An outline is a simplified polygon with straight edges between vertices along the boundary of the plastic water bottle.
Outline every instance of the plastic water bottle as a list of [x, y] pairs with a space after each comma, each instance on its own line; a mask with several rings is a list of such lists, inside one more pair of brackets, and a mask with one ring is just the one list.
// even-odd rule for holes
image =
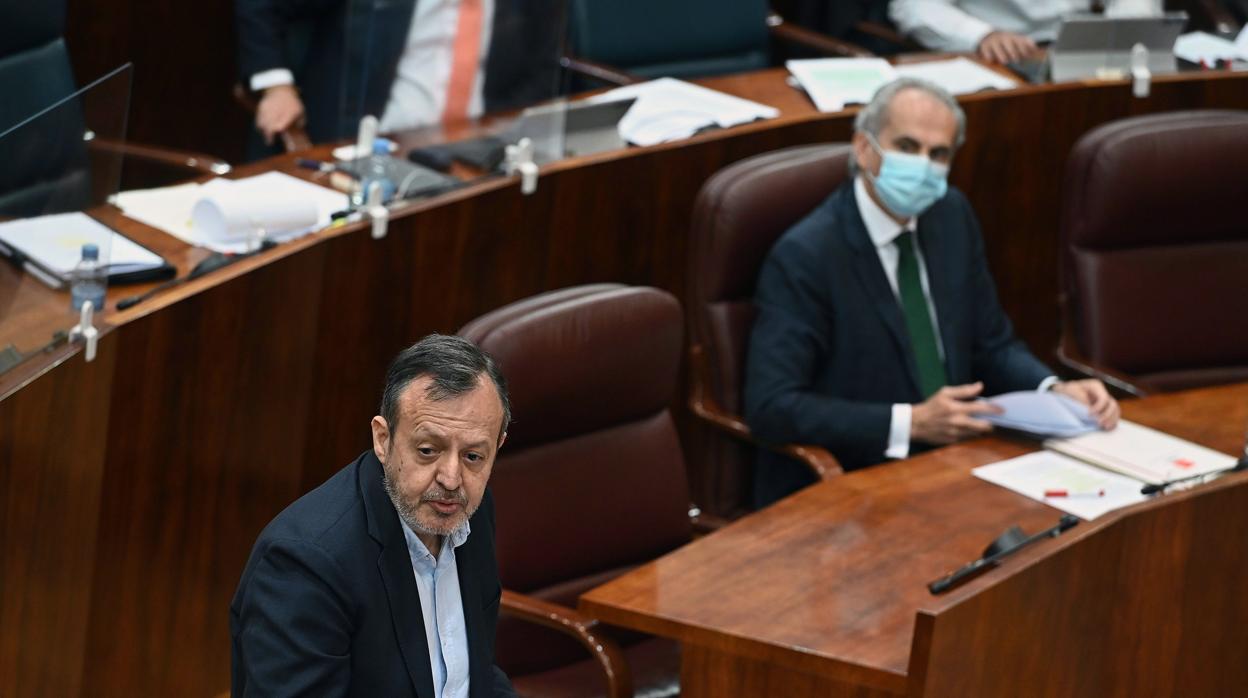
[[105, 297], [107, 276], [105, 268], [100, 264], [98, 246], [92, 243], [87, 243], [82, 246], [81, 259], [71, 272], [71, 309], [76, 313], [81, 312], [82, 304], [91, 300], [95, 313], [102, 311]]

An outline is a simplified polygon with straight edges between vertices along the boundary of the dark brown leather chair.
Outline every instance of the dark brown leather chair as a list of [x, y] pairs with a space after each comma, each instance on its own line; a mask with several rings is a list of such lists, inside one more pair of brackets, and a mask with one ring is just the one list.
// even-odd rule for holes
[[[748, 508], [755, 441], [741, 416], [745, 352], [755, 313], [753, 298], [759, 268], [775, 241], [847, 179], [852, 148], [846, 144], [793, 147], [752, 157], [720, 170], [705, 183], [695, 204], [689, 261], [690, 409], [715, 429], [705, 445], [704, 486], [696, 501], [706, 510], [719, 516], [732, 516]], [[841, 474], [839, 463], [825, 450], [815, 446], [771, 446], [807, 464], [821, 479]]]
[[[495, 498], [500, 579], [505, 588], [495, 656], [522, 695], [585, 697], [609, 694], [601, 670], [607, 668], [613, 695], [631, 695], [630, 682], [641, 696], [677, 695], [679, 688], [679, 650], [674, 642], [604, 629], [574, 611], [579, 594], [691, 540], [686, 468], [669, 409], [683, 346], [682, 310], [673, 295], [654, 289], [601, 284], [555, 291], [507, 305], [466, 325], [459, 334], [473, 340], [497, 360], [509, 384], [515, 418], [490, 480]], [[594, 645], [609, 646], [607, 657]], [[537, 621], [547, 627], [517, 621]], [[622, 652], [607, 637], [614, 636]]]
[[1066, 366], [1103, 380], [1132, 395], [1248, 380], [1248, 226], [1243, 213], [1248, 197], [1248, 112], [1207, 110], [1168, 113], [1118, 120], [1087, 133], [1074, 147], [1066, 168], [1061, 225], [1063, 252], [1063, 329], [1059, 357]]

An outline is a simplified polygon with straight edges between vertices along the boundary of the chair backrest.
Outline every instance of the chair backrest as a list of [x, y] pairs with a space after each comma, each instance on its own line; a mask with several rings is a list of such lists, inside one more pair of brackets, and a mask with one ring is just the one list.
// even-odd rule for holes
[[[83, 203], [88, 192], [81, 114], [76, 105], [68, 105], [36, 122], [19, 128], [6, 137], [0, 137], [0, 214], [8, 216], [28, 216], [53, 212], [51, 204], [61, 204], [57, 208], [67, 209]], [[63, 36], [66, 16], [65, 0], [40, 0], [36, 2], [10, 2], [0, 6], [0, 108], [0, 134], [4, 134], [34, 115], [72, 94], [76, 87]], [[64, 200], [67, 191], [82, 193], [71, 197], [71, 201]]]
[[1248, 379], [1248, 221], [1242, 213], [1248, 192], [1248, 112], [1207, 110], [1165, 113], [1116, 121], [1088, 132], [1074, 147], [1066, 169], [1061, 230], [1063, 245], [1063, 286], [1072, 309], [1079, 348], [1092, 360], [1167, 390]]
[[[507, 588], [573, 607], [579, 594], [632, 567], [687, 543], [691, 536], [685, 464], [668, 406], [674, 393], [683, 342], [681, 306], [672, 295], [657, 289], [600, 284], [547, 293], [500, 308], [466, 325], [459, 334], [476, 342], [498, 362], [511, 392], [514, 420], [490, 480], [497, 511], [497, 550], [501, 583]], [[527, 674], [587, 658], [583, 650], [551, 631], [501, 619], [497, 639], [498, 660], [510, 673]]]
[[[695, 203], [689, 261], [688, 314], [691, 342], [705, 359], [690, 368], [695, 391], [702, 390], [730, 413], [741, 414], [741, 394], [747, 344], [754, 317], [753, 297], [759, 268], [775, 241], [847, 180], [852, 147], [847, 144], [791, 147], [742, 160], [719, 171], [705, 183]], [[697, 503], [711, 512], [725, 516], [748, 507], [752, 450], [722, 437], [709, 443], [706, 463], [712, 464], [704, 475], [705, 487]]]
[[767, 67], [769, 54], [768, 7], [764, 0], [680, 0], [571, 0], [569, 7], [569, 29], [572, 51], [576, 56], [616, 67], [642, 77], [698, 77], [747, 71]]

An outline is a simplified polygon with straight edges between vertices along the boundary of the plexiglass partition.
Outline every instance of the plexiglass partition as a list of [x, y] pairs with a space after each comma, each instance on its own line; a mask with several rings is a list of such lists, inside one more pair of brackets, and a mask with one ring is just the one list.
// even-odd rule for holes
[[124, 271], [122, 264], [161, 263], [160, 258], [115, 233], [92, 216], [119, 190], [132, 72], [127, 64], [76, 92], [37, 111], [0, 134], [0, 252], [4, 258], [0, 263], [0, 378], [8, 370], [65, 342], [69, 330], [78, 324], [82, 304], [89, 301], [99, 314], [110, 275]]

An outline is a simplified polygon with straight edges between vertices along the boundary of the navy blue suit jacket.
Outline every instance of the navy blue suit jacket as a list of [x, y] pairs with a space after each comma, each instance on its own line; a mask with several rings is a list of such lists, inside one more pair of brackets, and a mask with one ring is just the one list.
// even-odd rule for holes
[[[809, 443], [827, 447], [848, 471], [885, 460], [892, 404], [922, 402], [916, 366], [902, 313], [859, 212], [851, 179], [778, 240], [763, 265], [756, 291], [757, 318], [749, 342], [745, 386], [745, 417], [756, 436], [769, 443]], [[978, 223], [963, 193], [953, 189], [918, 219], [917, 227], [944, 349], [947, 376], [951, 386], [983, 380], [986, 395], [1035, 388], [1051, 373], [1016, 337], [1000, 305], [987, 264]], [[802, 466], [775, 454], [760, 452], [755, 476], [755, 503], [761, 507], [815, 480]]]
[[[304, 102], [309, 136], [315, 143], [355, 136], [359, 118], [366, 114], [382, 117], [408, 36], [417, 0], [235, 0], [236, 30], [240, 76], [246, 87], [254, 74], [278, 67], [292, 68]], [[558, 59], [562, 45], [561, 0], [496, 0], [483, 92], [487, 112], [526, 106], [554, 96], [559, 85]], [[287, 56], [292, 28], [308, 30], [306, 56]]]
[[[262, 532], [255, 545], [230, 608], [233, 696], [405, 696], [434, 697], [432, 675], [418, 588], [399, 518], [383, 487], [381, 464], [370, 451], [280, 513]], [[501, 593], [494, 552], [493, 500], [488, 490], [472, 520], [469, 539], [455, 551], [468, 638], [471, 698], [515, 695], [505, 675], [493, 665], [494, 638]]]

